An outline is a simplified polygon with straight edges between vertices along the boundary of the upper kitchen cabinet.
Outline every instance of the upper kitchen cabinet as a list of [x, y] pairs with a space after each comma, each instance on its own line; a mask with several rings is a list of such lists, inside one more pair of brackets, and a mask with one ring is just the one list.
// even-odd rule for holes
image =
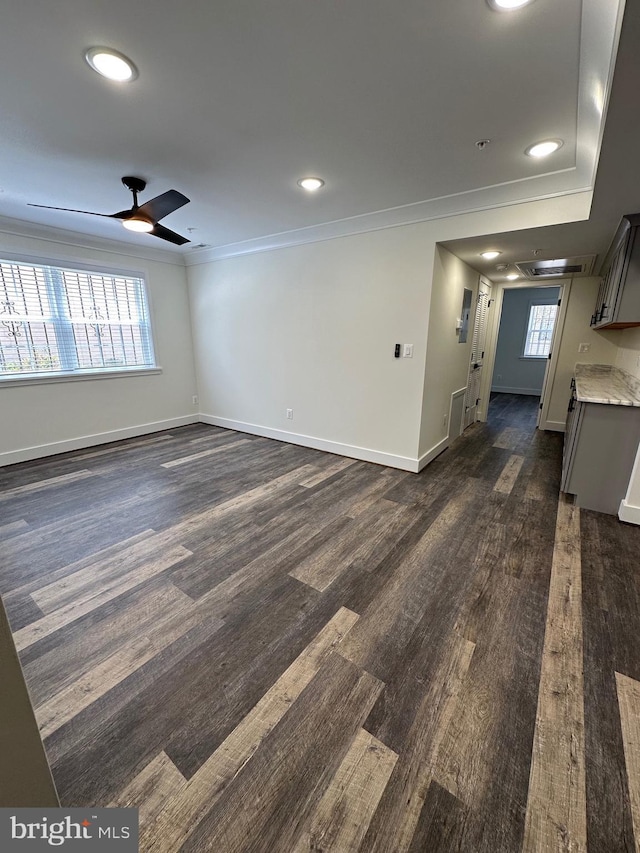
[[640, 214], [634, 214], [623, 217], [603, 265], [603, 275], [593, 316], [591, 320], [591, 326], [598, 329], [622, 329], [634, 326], [640, 326], [640, 236], [638, 232], [640, 225]]

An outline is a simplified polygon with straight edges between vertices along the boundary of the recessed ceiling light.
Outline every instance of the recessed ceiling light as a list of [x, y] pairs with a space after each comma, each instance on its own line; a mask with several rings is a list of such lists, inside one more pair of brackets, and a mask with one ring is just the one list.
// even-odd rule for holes
[[306, 177], [301, 179], [297, 182], [300, 187], [310, 192], [315, 192], [323, 186], [325, 182], [321, 179], [317, 177]]
[[507, 11], [516, 10], [530, 4], [534, 0], [487, 0], [489, 6], [493, 9], [499, 11]]
[[517, 274], [510, 274], [506, 276], [507, 279], [511, 281], [515, 280], [519, 278], [519, 275]]
[[558, 150], [564, 144], [562, 139], [551, 139], [549, 140], [544, 140], [534, 144], [525, 149], [525, 154], [535, 158], [540, 158], [548, 156]]
[[129, 82], [137, 78], [138, 72], [132, 61], [122, 54], [109, 48], [99, 47], [92, 47], [86, 51], [85, 58], [90, 67], [103, 76], [111, 80], [119, 82]]
[[480, 253], [483, 258], [487, 260], [492, 260], [499, 256], [501, 253], [500, 251], [490, 250], [492, 251], [487, 251]]
[[154, 226], [150, 221], [142, 218], [130, 218], [122, 221], [122, 225], [127, 229], [134, 232], [143, 233], [148, 233], [152, 231]]

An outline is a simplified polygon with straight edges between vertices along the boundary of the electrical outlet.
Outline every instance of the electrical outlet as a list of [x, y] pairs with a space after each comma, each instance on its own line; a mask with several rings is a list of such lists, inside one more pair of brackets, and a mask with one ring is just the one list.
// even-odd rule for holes
[[580, 343], [579, 345], [578, 352], [580, 353], [584, 353], [589, 351], [591, 347], [591, 343]]
[[198, 404], [198, 397], [197, 395], [193, 395], [192, 400], [192, 404], [195, 406], [199, 405]]
[[289, 419], [293, 419], [293, 409], [291, 408], [287, 408], [286, 411], [286, 418]]

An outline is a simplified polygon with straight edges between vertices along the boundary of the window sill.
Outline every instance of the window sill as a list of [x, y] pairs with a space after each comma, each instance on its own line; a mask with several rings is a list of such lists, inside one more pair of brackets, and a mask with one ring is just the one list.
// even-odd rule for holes
[[534, 361], [536, 362], [548, 360], [548, 355], [543, 355], [545, 356], [523, 356], [519, 357], [519, 360], [528, 361]]
[[98, 380], [129, 377], [136, 377], [161, 374], [162, 368], [158, 366], [151, 368], [138, 368], [88, 373], [56, 374], [21, 376], [4, 376], [0, 378], [0, 386], [15, 386], [49, 384], [67, 382]]

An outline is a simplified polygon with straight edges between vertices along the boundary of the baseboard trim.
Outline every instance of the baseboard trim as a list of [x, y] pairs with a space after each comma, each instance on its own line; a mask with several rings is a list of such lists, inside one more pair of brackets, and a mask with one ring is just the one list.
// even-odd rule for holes
[[550, 421], [548, 420], [543, 422], [540, 426], [541, 429], [550, 431], [565, 432], [566, 430], [566, 423], [564, 422]]
[[506, 393], [526, 395], [537, 396], [541, 396], [541, 389], [523, 388], [512, 387], [492, 386], [491, 388], [491, 392], [500, 393]]
[[618, 516], [621, 521], [637, 525], [640, 525], [640, 506], [636, 506], [628, 503], [624, 498], [621, 502], [620, 507], [618, 512]]
[[200, 414], [199, 420], [204, 423], [306, 447], [377, 464], [417, 473], [420, 469], [418, 459], [378, 451], [368, 448], [350, 445], [306, 435], [211, 415]]
[[0, 453], [0, 467], [95, 446], [147, 434], [179, 427], [199, 422], [200, 416], [195, 414], [113, 430], [107, 432], [82, 436], [72, 439], [11, 451]]
[[428, 451], [418, 458], [418, 471], [422, 471], [421, 470], [449, 447], [450, 442], [449, 435], [435, 445]]

